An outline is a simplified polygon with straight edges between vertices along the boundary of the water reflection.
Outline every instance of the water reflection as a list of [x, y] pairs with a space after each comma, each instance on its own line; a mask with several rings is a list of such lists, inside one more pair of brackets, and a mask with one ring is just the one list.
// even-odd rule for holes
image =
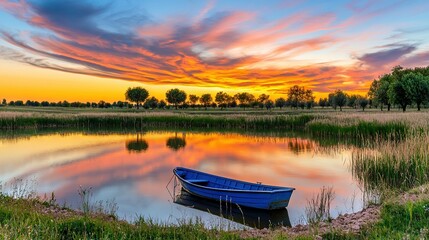
[[175, 197], [174, 203], [178, 204], [222, 217], [223, 218], [254, 228], [260, 228], [258, 229], [282, 226], [290, 227], [291, 225], [289, 218], [288, 210], [286, 208], [274, 210], [265, 210], [243, 207], [226, 202], [215, 201], [198, 197], [193, 195], [182, 189], [179, 195]]
[[[296, 225], [303, 219], [306, 200], [311, 198], [323, 186], [333, 186], [335, 193], [332, 216], [353, 210], [357, 211], [362, 205], [359, 200], [360, 190], [347, 168], [347, 160], [351, 154], [351, 149], [341, 146], [334, 151], [319, 151], [320, 145], [317, 141], [304, 137], [296, 137], [231, 133], [213, 133], [158, 131], [144, 133], [128, 133], [96, 134], [77, 132], [65, 134], [57, 133], [42, 135], [31, 135], [11, 141], [0, 140], [0, 182], [8, 182], [15, 178], [26, 179], [34, 179], [38, 182], [36, 191], [42, 196], [54, 192], [59, 201], [73, 207], [79, 207], [80, 201], [77, 192], [80, 186], [93, 188], [93, 200], [114, 200], [119, 206], [118, 216], [131, 220], [140, 215], [166, 222], [173, 222], [180, 218], [198, 217], [209, 223], [212, 216], [204, 212], [173, 204], [165, 186], [171, 177], [173, 167], [181, 166], [231, 178], [252, 182], [263, 182], [264, 184], [295, 187], [296, 189], [288, 207], [291, 223]], [[182, 141], [168, 140], [179, 137]], [[349, 204], [357, 193], [353, 200], [355, 207]], [[173, 142], [180, 144], [169, 144]]]
[[135, 140], [130, 140], [126, 141], [126, 147], [129, 152], [139, 153], [147, 150], [149, 146], [146, 140], [142, 139], [142, 138], [141, 134], [137, 134], [137, 136]]
[[175, 151], [179, 151], [178, 150], [185, 147], [186, 145], [185, 135], [183, 132], [182, 137], [178, 137], [176, 132], [174, 137], [171, 137], [167, 139], [167, 141], [166, 146]]

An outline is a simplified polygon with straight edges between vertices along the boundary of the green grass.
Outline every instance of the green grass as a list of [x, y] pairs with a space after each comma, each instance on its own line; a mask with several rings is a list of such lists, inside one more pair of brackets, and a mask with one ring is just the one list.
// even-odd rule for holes
[[180, 223], [178, 226], [162, 224], [156, 224], [146, 221], [139, 221], [133, 224], [113, 219], [109, 219], [104, 216], [98, 215], [85, 215], [70, 211], [69, 216], [56, 216], [52, 214], [43, 213], [43, 206], [47, 206], [35, 199], [14, 199], [0, 194], [0, 239], [240, 239], [238, 235], [230, 232], [206, 229], [200, 222], [194, 222]]
[[379, 192], [383, 190], [395, 190], [404, 191], [409, 189], [429, 182], [429, 135], [423, 136], [411, 136], [399, 142], [391, 141], [383, 142], [379, 141], [370, 149], [366, 148], [360, 149], [356, 149], [353, 154], [351, 164], [352, 175], [363, 185], [365, 189], [371, 191], [375, 190]]

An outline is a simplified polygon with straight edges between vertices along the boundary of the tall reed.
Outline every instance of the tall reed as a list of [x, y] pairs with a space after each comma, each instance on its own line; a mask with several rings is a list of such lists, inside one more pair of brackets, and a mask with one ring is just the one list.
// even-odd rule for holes
[[404, 190], [429, 182], [429, 133], [409, 135], [401, 141], [395, 141], [391, 140], [383, 141], [378, 141], [373, 144], [372, 148], [367, 148], [355, 149], [352, 155], [351, 168], [353, 175], [367, 190], [378, 190], [382, 188]]

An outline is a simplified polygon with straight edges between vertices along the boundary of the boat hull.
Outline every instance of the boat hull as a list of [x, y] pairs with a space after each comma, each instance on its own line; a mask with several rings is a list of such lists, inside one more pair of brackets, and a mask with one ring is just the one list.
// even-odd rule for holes
[[[293, 188], [284, 188], [246, 182], [236, 180], [208, 174], [184, 168], [176, 168], [174, 172], [176, 176], [179, 180], [183, 188], [190, 193], [203, 198], [207, 198], [212, 200], [229, 202], [241, 206], [260, 209], [265, 209], [269, 210], [274, 209], [279, 209], [287, 207], [293, 191]], [[188, 171], [191, 171], [191, 179], [187, 179], [184, 173]], [[230, 189], [225, 189], [215, 186], [226, 186]], [[232, 190], [231, 186], [235, 186]]]

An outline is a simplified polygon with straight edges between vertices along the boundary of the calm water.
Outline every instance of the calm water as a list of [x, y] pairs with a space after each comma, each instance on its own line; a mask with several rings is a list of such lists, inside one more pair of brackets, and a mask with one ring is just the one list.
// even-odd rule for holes
[[[334, 217], [341, 213], [357, 211], [362, 208], [362, 193], [350, 173], [348, 164], [351, 154], [351, 149], [341, 145], [328, 148], [321, 147], [318, 141], [302, 137], [277, 137], [235, 133], [206, 133], [155, 131], [137, 134], [108, 134], [60, 133], [0, 138], [0, 181], [6, 190], [15, 179], [22, 179], [27, 186], [42, 196], [54, 192], [58, 202], [77, 208], [80, 206], [79, 187], [92, 187], [92, 201], [113, 201], [117, 204], [119, 217], [132, 221], [140, 216], [162, 222], [177, 223], [186, 219], [199, 218], [209, 226], [224, 224], [234, 227], [238, 225], [198, 209], [210, 209], [209, 206], [195, 206], [191, 208], [185, 206], [188, 199], [174, 203], [166, 186], [172, 176], [172, 169], [177, 166], [183, 166], [215, 174], [247, 181], [282, 186], [296, 187], [287, 211], [259, 214], [278, 219], [289, 220], [292, 225], [304, 222], [306, 201], [319, 191], [322, 186], [332, 186], [335, 192], [335, 196], [331, 213]], [[212, 214], [219, 205], [212, 203]], [[173, 183], [167, 187], [173, 192]]]

